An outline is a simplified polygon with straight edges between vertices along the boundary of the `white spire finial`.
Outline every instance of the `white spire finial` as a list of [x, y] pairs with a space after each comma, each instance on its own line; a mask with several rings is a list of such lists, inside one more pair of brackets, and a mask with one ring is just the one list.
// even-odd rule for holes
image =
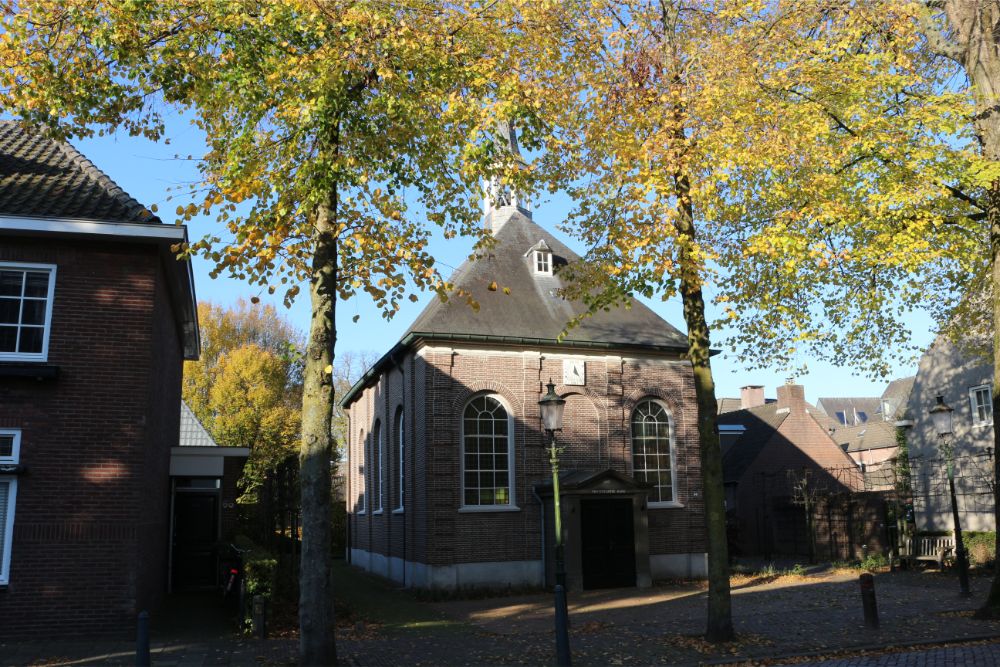
[[[530, 217], [530, 203], [526, 197], [522, 196], [511, 186], [502, 184], [498, 177], [493, 177], [484, 183], [484, 213], [487, 225], [492, 226], [492, 219], [495, 212], [504, 207], [515, 207]], [[517, 141], [516, 130], [512, 121], [503, 120], [497, 122], [497, 144], [502, 147], [507, 154], [511, 156], [515, 164], [523, 164]]]

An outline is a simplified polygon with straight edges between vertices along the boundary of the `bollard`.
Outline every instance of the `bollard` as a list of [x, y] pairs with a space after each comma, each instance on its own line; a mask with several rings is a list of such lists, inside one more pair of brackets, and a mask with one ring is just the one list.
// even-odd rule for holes
[[266, 639], [267, 635], [266, 619], [267, 611], [266, 598], [262, 595], [253, 595], [252, 608], [253, 635], [259, 639]]
[[238, 625], [237, 629], [240, 634], [246, 633], [247, 609], [247, 591], [245, 578], [241, 577], [238, 598]]
[[879, 623], [873, 574], [868, 573], [860, 574], [860, 585], [865, 625], [867, 629], [876, 630], [879, 628]]
[[135, 664], [139, 667], [147, 667], [151, 666], [150, 649], [149, 620], [149, 614], [146, 610], [139, 613], [137, 623], [136, 655]]

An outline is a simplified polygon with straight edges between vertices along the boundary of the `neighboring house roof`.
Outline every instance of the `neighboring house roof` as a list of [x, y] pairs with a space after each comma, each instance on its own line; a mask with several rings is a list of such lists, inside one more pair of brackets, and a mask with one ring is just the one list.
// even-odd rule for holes
[[892, 414], [883, 416], [890, 421], [908, 419], [907, 410], [907, 405], [916, 379], [916, 375], [897, 379], [891, 381], [882, 395], [881, 400], [889, 402]]
[[[494, 222], [496, 243], [476, 259], [464, 262], [448, 281], [469, 293], [481, 305], [477, 312], [462, 299], [433, 300], [415, 320], [407, 333], [423, 333], [542, 339], [556, 342], [570, 320], [586, 312], [584, 303], [565, 300], [559, 293], [563, 286], [557, 268], [580, 259], [576, 254], [516, 208], [507, 207], [496, 214], [501, 217]], [[674, 350], [686, 350], [687, 337], [640, 302], [632, 300], [629, 308], [620, 307], [609, 312], [599, 311], [569, 331], [563, 340], [579, 343], [598, 343], [604, 346], [667, 348]], [[542, 242], [552, 249], [556, 272], [552, 275], [536, 274], [525, 252]]]
[[846, 416], [848, 425], [853, 425], [855, 413], [862, 421], [873, 420], [877, 415], [881, 419], [881, 399], [877, 397], [856, 397], [852, 398], [830, 397], [818, 398], [817, 408], [833, 419], [837, 419], [837, 412], [843, 412]]
[[[588, 310], [582, 302], [564, 300], [559, 292], [563, 286], [558, 269], [581, 258], [517, 208], [508, 205], [492, 213], [495, 243], [474, 259], [463, 263], [448, 281], [468, 293], [480, 305], [476, 311], [462, 298], [452, 298], [445, 302], [435, 298], [417, 318], [397, 345], [374, 364], [340, 402], [345, 407], [406, 349], [420, 340], [440, 340], [457, 343], [546, 346], [574, 349], [658, 351], [676, 353], [688, 350], [686, 335], [638, 301], [585, 318], [564, 337], [560, 337], [568, 322]], [[535, 273], [531, 259], [524, 254], [542, 242], [552, 249], [554, 270], [553, 275]]]
[[717, 399], [718, 409], [719, 414], [726, 413], [741, 409], [742, 402], [740, 398], [723, 397]]
[[834, 441], [848, 452], [854, 452], [872, 449], [880, 449], [897, 447], [896, 434], [896, 429], [893, 421], [872, 420], [864, 424], [854, 426], [838, 428], [832, 435]]
[[214, 447], [218, 445], [210, 435], [186, 403], [182, 400], [180, 414], [180, 423], [179, 446], [184, 447]]
[[788, 410], [779, 412], [775, 402], [753, 408], [732, 411], [718, 416], [718, 425], [742, 425], [746, 430], [728, 449], [723, 458], [724, 482], [733, 482], [738, 481], [764, 448], [789, 414]]
[[[717, 398], [718, 410], [719, 414], [726, 413], [742, 409], [742, 399], [740, 398], [727, 397]], [[776, 403], [776, 399], [770, 398], [765, 399], [765, 404]]]
[[96, 220], [118, 222], [161, 222], [154, 214], [128, 194], [89, 160], [70, 145], [24, 129], [17, 121], [0, 121], [0, 214], [12, 216], [47, 217]]
[[[718, 426], [743, 426], [745, 430], [723, 453], [723, 464], [724, 482], [737, 482], [757, 458], [777, 432], [790, 413], [789, 409], [780, 407], [776, 399], [768, 399], [767, 404], [752, 408], [731, 411], [718, 415]], [[834, 430], [834, 422], [815, 406], [807, 402], [803, 405], [808, 415], [828, 433]]]

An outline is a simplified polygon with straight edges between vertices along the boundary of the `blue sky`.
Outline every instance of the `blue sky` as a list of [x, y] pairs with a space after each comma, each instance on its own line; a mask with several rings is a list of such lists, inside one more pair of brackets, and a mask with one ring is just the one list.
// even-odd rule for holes
[[[158, 205], [160, 217], [167, 223], [173, 223], [176, 205], [189, 203], [183, 197], [184, 185], [197, 179], [196, 162], [173, 156], [200, 156], [205, 150], [199, 131], [177, 116], [167, 120], [171, 145], [158, 144], [123, 134], [73, 141], [79, 149], [131, 195], [147, 206]], [[406, 301], [394, 319], [386, 322], [365, 295], [337, 305], [338, 351], [370, 351], [380, 355], [398, 340], [407, 327], [433, 296], [423, 293], [417, 304]], [[863, 367], [840, 367], [804, 356], [795, 361], [809, 370], [796, 376], [804, 386], [808, 400], [813, 401], [822, 396], [879, 396], [888, 380], [872, 380], [863, 375]], [[307, 330], [309, 310], [305, 293], [287, 312], [279, 299], [238, 281], [222, 277], [214, 280], [209, 277], [210, 263], [200, 258], [194, 258], [196, 288], [199, 299], [224, 304], [255, 296], [275, 304], [300, 330]], [[731, 352], [725, 350], [712, 360], [718, 396], [738, 396], [740, 387], [749, 384], [763, 384], [768, 397], [774, 397], [775, 387], [791, 375], [789, 371], [778, 369], [748, 371]], [[469, 239], [444, 240], [438, 236], [431, 248], [444, 274], [461, 264], [473, 245]], [[535, 205], [534, 221], [554, 232], [569, 210], [569, 199], [558, 196]], [[679, 297], [666, 302], [643, 300], [656, 312], [680, 329], [685, 330]], [[921, 313], [913, 313], [908, 320], [916, 343], [923, 348], [932, 341], [930, 318]], [[189, 237], [194, 240], [210, 233], [219, 233], [212, 218], [200, 217], [188, 224]], [[901, 377], [915, 373], [916, 363], [915, 359], [908, 365], [894, 367], [892, 377]], [[578, 243], [559, 234], [575, 251], [583, 250]], [[705, 291], [708, 300], [713, 294], [710, 288]]]

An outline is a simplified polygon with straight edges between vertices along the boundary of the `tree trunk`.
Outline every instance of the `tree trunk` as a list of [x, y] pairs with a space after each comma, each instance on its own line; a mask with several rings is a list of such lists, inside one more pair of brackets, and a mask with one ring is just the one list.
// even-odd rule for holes
[[707, 640], [714, 642], [729, 641], [733, 636], [729, 575], [728, 552], [721, 451], [717, 427], [717, 403], [710, 361], [710, 342], [701, 283], [701, 267], [698, 259], [692, 256], [696, 235], [690, 198], [690, 182], [685, 174], [676, 178], [679, 213], [676, 223], [681, 271], [680, 287], [684, 316], [688, 332], [688, 355], [692, 364], [698, 413], [698, 425], [708, 552], [708, 605]]
[[[997, 415], [1000, 415], [1000, 364], [998, 364], [1000, 347], [1000, 181], [994, 181], [987, 194], [987, 218], [989, 225], [992, 278], [991, 279], [992, 293], [990, 302], [993, 310], [993, 372], [992, 395], [994, 451], [993, 460], [994, 470], [993, 483], [995, 532], [995, 553], [1000, 554], [1000, 484], [996, 484], [1000, 477], [1000, 429], [996, 423]], [[987, 599], [977, 613], [980, 618], [1000, 618], [1000, 561], [998, 561]]]
[[[975, 2], [968, 0], [951, 0], [943, 5], [945, 16], [951, 28], [952, 43], [944, 43], [939, 50], [941, 54], [952, 58], [964, 66], [975, 102], [974, 128], [984, 157], [991, 161], [1000, 161], [1000, 107], [997, 102], [1000, 89], [1000, 45], [995, 27], [1000, 21], [1000, 5], [994, 2]], [[989, 225], [992, 294], [990, 300], [993, 318], [993, 373], [992, 402], [995, 420], [1000, 411], [1000, 320], [1000, 181], [993, 181], [987, 191], [984, 202], [987, 221]], [[1000, 453], [1000, 430], [994, 425], [994, 503], [995, 529], [1000, 529]], [[982, 617], [1000, 618], [1000, 565], [995, 572], [989, 595], [977, 614]], [[996, 530], [997, 534], [996, 546], [1000, 549], [1000, 530]]]
[[336, 337], [335, 315], [338, 260], [335, 227], [337, 201], [335, 189], [328, 203], [320, 206], [317, 212], [310, 286], [312, 314], [303, 375], [302, 436], [300, 452], [300, 485], [302, 520], [302, 541], [299, 589], [300, 665], [336, 665], [332, 579], [332, 527], [330, 469], [333, 458], [331, 423], [334, 396], [332, 377], [332, 367]]

